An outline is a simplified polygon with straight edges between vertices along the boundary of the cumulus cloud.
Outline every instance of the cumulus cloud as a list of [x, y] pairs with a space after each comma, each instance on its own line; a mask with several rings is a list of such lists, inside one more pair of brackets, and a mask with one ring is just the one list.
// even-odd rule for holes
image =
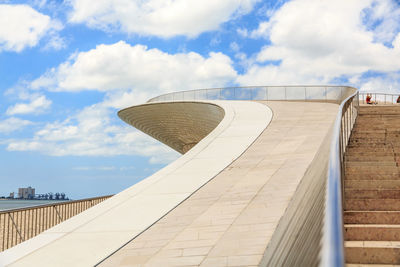
[[[11, 151], [38, 151], [44, 154], [58, 156], [74, 155], [91, 156], [139, 155], [149, 157], [149, 162], [154, 164], [168, 162], [177, 158], [178, 154], [166, 146], [125, 124], [117, 118], [116, 113], [118, 109], [144, 102], [152, 96], [165, 92], [189, 89], [220, 86], [232, 82], [236, 78], [237, 74], [233, 68], [231, 58], [221, 53], [211, 53], [206, 57], [193, 52], [173, 54], [169, 54], [157, 49], [149, 49], [145, 46], [139, 45], [132, 46], [122, 41], [111, 45], [100, 45], [90, 51], [77, 53], [72, 56], [66, 61], [27, 85], [33, 90], [46, 90], [70, 92], [76, 92], [86, 90], [96, 90], [104, 93], [103, 101], [81, 109], [62, 121], [50, 122], [34, 133], [33, 138], [9, 140], [7, 149]], [[8, 110], [8, 114], [16, 114], [17, 110], [27, 110], [27, 106], [16, 105]], [[19, 93], [21, 97], [27, 97], [26, 94]]]
[[42, 39], [45, 35], [56, 36], [56, 32], [60, 30], [62, 26], [60, 22], [51, 19], [50, 17], [39, 12], [27, 5], [18, 5], [0, 4], [0, 52], [2, 50], [19, 52], [28, 47], [32, 47], [37, 45], [40, 39]]
[[397, 72], [381, 73], [368, 77], [354, 77], [355, 81], [351, 81], [359, 85], [360, 90], [368, 92], [383, 92], [391, 94], [400, 94], [400, 71]]
[[170, 149], [149, 137], [133, 129], [131, 126], [125, 125], [121, 122], [115, 123], [116, 116], [113, 110], [108, 109], [104, 104], [100, 103], [85, 108], [76, 114], [62, 121], [58, 121], [46, 124], [43, 128], [35, 132], [34, 136], [28, 139], [10, 140], [8, 142], [7, 150], [12, 151], [37, 151], [47, 155], [58, 156], [74, 155], [75, 156], [105, 156], [128, 155], [140, 155], [150, 157], [153, 163], [152, 157], [156, 154], [159, 161], [155, 160], [154, 162], [167, 161], [177, 158], [178, 154]]
[[[270, 42], [256, 55], [255, 62], [246, 73], [238, 78], [238, 83], [247, 84], [255, 81], [258, 84], [288, 84], [311, 83], [329, 83], [334, 78], [343, 76], [350, 77], [369, 71], [393, 72], [400, 69], [400, 41], [399, 33], [393, 29], [400, 25], [399, 20], [385, 19], [388, 14], [381, 10], [387, 10], [386, 5], [397, 10], [391, 10], [389, 14], [397, 14], [400, 9], [398, 5], [389, 0], [376, 1], [372, 0], [336, 1], [302, 0], [295, 0], [286, 3], [278, 10], [272, 16], [268, 21], [261, 22], [258, 28], [248, 35], [254, 38], [267, 38]], [[392, 24], [387, 33], [382, 33], [380, 25]], [[363, 24], [367, 16], [369, 20], [374, 21], [373, 26]], [[381, 6], [380, 11], [372, 10], [374, 6]], [[390, 45], [384, 44], [384, 40], [392, 40]]]
[[210, 53], [207, 58], [193, 52], [173, 54], [169, 54], [157, 49], [149, 49], [141, 44], [132, 46], [122, 41], [111, 45], [100, 45], [90, 51], [78, 53], [70, 57], [70, 59], [56, 68], [50, 70], [39, 78], [32, 82], [31, 86], [34, 90], [43, 88], [47, 90], [75, 92], [85, 90], [112, 91], [123, 90], [136, 88], [138, 94], [147, 94], [181, 90], [200, 87], [220, 86], [234, 80], [237, 72], [233, 69], [231, 59], [222, 53]]
[[153, 35], [167, 38], [179, 35], [194, 37], [205, 31], [209, 31], [218, 29], [219, 25], [227, 21], [233, 17], [250, 12], [255, 2], [260, 0], [205, 0], [201, 1], [193, 0], [156, 0], [138, 1], [116, 0], [112, 1], [106, 0], [97, 0], [95, 6], [91, 0], [70, 0], [70, 5], [73, 7], [69, 18], [70, 22], [81, 23], [85, 23], [90, 27], [106, 30], [117, 30], [128, 33], [133, 33], [141, 35]]
[[84, 171], [98, 170], [101, 171], [113, 171], [117, 168], [113, 166], [77, 166], [79, 167], [74, 167], [73, 170]]
[[27, 120], [23, 120], [15, 117], [11, 117], [4, 120], [0, 121], [0, 133], [5, 133], [5, 134], [13, 132], [21, 129], [27, 126], [32, 124], [33, 123]]
[[8, 108], [6, 112], [7, 115], [26, 114], [38, 114], [46, 112], [50, 107], [52, 103], [52, 101], [48, 99], [43, 95], [34, 95], [30, 96], [30, 102], [26, 103], [18, 103]]

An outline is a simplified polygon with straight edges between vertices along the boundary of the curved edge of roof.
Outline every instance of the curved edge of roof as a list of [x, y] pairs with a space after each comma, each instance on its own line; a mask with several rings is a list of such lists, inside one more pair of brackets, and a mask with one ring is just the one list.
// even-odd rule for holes
[[[45, 266], [70, 266], [77, 262], [83, 265], [94, 265], [102, 261], [121, 247], [144, 231], [177, 206], [233, 162], [252, 144], [271, 122], [273, 114], [271, 109], [259, 103], [247, 101], [189, 101], [169, 105], [165, 102], [141, 105], [123, 110], [128, 120], [134, 118], [129, 115], [131, 111], [150, 111], [146, 116], [146, 120], [150, 120], [157, 112], [147, 107], [168, 107], [177, 112], [184, 112], [181, 122], [185, 124], [190, 136], [195, 135], [194, 140], [199, 142], [180, 158], [159, 171], [111, 198], [79, 214], [31, 239], [1, 253], [0, 254], [0, 264], [11, 266], [21, 266], [25, 264]], [[164, 140], [169, 145], [175, 149], [183, 152], [190, 147], [192, 143], [184, 143], [191, 138], [185, 137], [184, 131], [179, 131], [180, 139], [176, 141], [170, 141], [171, 135], [159, 135], [159, 130], [167, 129], [172, 132], [179, 127], [162, 127], [157, 123], [152, 125], [142, 122], [142, 128]], [[188, 119], [192, 116], [196, 118], [206, 117], [207, 124], [200, 134], [195, 133], [196, 129], [188, 125]], [[142, 118], [136, 117], [134, 124]], [[173, 119], [168, 122], [173, 124]]]
[[119, 111], [118, 115], [122, 120], [172, 148], [182, 154], [184, 154], [215, 129], [225, 116], [225, 112], [223, 108], [213, 103], [197, 102], [185, 102], [163, 102], [156, 104], [146, 104], [130, 107]]

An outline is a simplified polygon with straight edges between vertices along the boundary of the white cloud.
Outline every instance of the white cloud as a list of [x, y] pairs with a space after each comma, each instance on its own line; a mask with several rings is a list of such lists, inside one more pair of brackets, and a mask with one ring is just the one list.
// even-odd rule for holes
[[60, 36], [56, 33], [52, 33], [49, 38], [49, 39], [46, 44], [43, 48], [45, 50], [59, 50], [63, 49], [67, 47], [67, 43], [65, 39]]
[[231, 42], [229, 47], [232, 51], [237, 52], [240, 50], [240, 47], [237, 42]]
[[102, 102], [85, 108], [76, 114], [60, 122], [49, 123], [35, 133], [33, 137], [29, 139], [13, 140], [8, 141], [7, 151], [37, 151], [47, 155], [60, 156], [72, 155], [77, 156], [105, 156], [128, 155], [140, 155], [150, 157], [150, 163], [168, 162], [172, 159], [176, 159], [178, 154], [164, 145], [129, 126], [125, 125], [121, 122], [115, 123], [116, 116], [115, 111], [107, 108]]
[[400, 72], [394, 72], [390, 73], [387, 73], [365, 78], [359, 77], [358, 78], [355, 82], [358, 84], [361, 91], [376, 92], [382, 92], [390, 94], [399, 94], [400, 92]]
[[[34, 90], [46, 90], [75, 92], [85, 90], [96, 90], [104, 92], [104, 98], [102, 102], [86, 107], [74, 114], [63, 120], [48, 123], [40, 129], [30, 138], [7, 140], [7, 149], [11, 151], [37, 151], [47, 155], [62, 156], [70, 155], [95, 156], [138, 155], [149, 157], [149, 163], [165, 163], [177, 158], [178, 154], [166, 146], [125, 124], [116, 116], [117, 110], [125, 107], [144, 102], [152, 96], [166, 92], [196, 88], [213, 87], [230, 83], [236, 78], [237, 74], [233, 68], [231, 58], [221, 53], [210, 53], [206, 58], [194, 52], [169, 54], [156, 49], [150, 49], [141, 45], [132, 46], [122, 41], [111, 45], [100, 45], [90, 51], [77, 53], [56, 68], [50, 70], [42, 76], [21, 89], [17, 87], [8, 93], [19, 93], [18, 97], [31, 98], [23, 89], [28, 87]], [[22, 107], [17, 105], [9, 109], [9, 113], [14, 113]]]
[[56, 35], [56, 32], [62, 28], [62, 26], [58, 21], [52, 20], [49, 16], [39, 13], [34, 9], [27, 5], [16, 5], [0, 4], [0, 50], [21, 52], [24, 48], [36, 46], [40, 39], [41, 39], [47, 34]]
[[[239, 84], [275, 84], [328, 83], [334, 78], [343, 76], [350, 77], [369, 71], [391, 72], [400, 70], [400, 37], [395, 38], [398, 32], [394, 33], [394, 29], [400, 25], [400, 20], [387, 19], [392, 25], [384, 37], [379, 37], [381, 29], [380, 24], [387, 17], [400, 11], [399, 6], [388, 0], [376, 1], [372, 0], [336, 1], [302, 0], [295, 0], [286, 3], [272, 15], [269, 21], [261, 22], [258, 29], [253, 31], [248, 35], [254, 38], [265, 38], [270, 40], [271, 44], [263, 47], [256, 57], [256, 63], [249, 67], [248, 72], [238, 78]], [[388, 8], [383, 8], [379, 11], [372, 11], [368, 14], [368, 18], [375, 21], [375, 29], [363, 24], [367, 11], [379, 2], [381, 7], [384, 2], [392, 8], [398, 8], [387, 13]], [[391, 39], [393, 48], [386, 46], [382, 41]]]
[[43, 95], [32, 95], [30, 98], [30, 102], [28, 103], [18, 103], [8, 108], [6, 112], [7, 115], [26, 114], [38, 114], [46, 112], [50, 107], [52, 103], [52, 101], [48, 99]]
[[83, 166], [77, 166], [79, 167], [74, 167], [73, 170], [84, 171], [98, 170], [101, 171], [112, 171], [116, 169], [114, 166]]
[[33, 1], [32, 3], [33, 5], [39, 7], [37, 8], [42, 8], [46, 6], [44, 5], [48, 4], [47, 1], [48, 0], [31, 0]]
[[33, 90], [42, 88], [55, 91], [72, 91], [91, 90], [108, 91], [130, 89], [140, 89], [140, 94], [146, 93], [147, 96], [168, 91], [174, 91], [202, 87], [220, 86], [228, 83], [235, 79], [236, 73], [232, 66], [231, 58], [221, 53], [210, 53], [208, 57], [204, 57], [194, 52], [173, 54], [169, 54], [156, 49], [149, 49], [145, 46], [139, 45], [132, 46], [122, 41], [111, 45], [100, 45], [90, 51], [74, 54], [69, 60], [58, 67], [50, 70], [31, 84]]
[[205, 31], [216, 30], [223, 23], [229, 20], [233, 17], [250, 12], [254, 4], [257, 0], [204, 0], [200, 1], [196, 0], [154, 0], [140, 1], [118, 0], [97, 0], [95, 6], [91, 0], [69, 0], [72, 7], [69, 20], [75, 23], [85, 23], [90, 27], [106, 30], [119, 30], [128, 33], [135, 33], [141, 35], [153, 35], [167, 38], [178, 35], [182, 35], [194, 37]]
[[10, 133], [21, 129], [27, 126], [32, 124], [32, 122], [13, 117], [10, 117], [10, 118], [0, 121], [0, 133]]
[[382, 0], [378, 1], [373, 1], [370, 7], [363, 10], [362, 15], [363, 21], [369, 29], [373, 32], [375, 42], [388, 43], [390, 44], [393, 41], [400, 29], [400, 13], [399, 2], [395, 2], [391, 0]]

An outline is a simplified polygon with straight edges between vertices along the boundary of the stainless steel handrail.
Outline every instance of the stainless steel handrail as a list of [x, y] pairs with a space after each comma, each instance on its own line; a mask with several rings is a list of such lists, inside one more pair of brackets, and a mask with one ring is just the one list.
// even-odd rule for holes
[[344, 250], [343, 227], [343, 198], [344, 192], [343, 188], [344, 184], [344, 155], [356, 118], [358, 114], [359, 104], [358, 92], [356, 92], [345, 99], [340, 105], [333, 129], [332, 143], [330, 149], [330, 154], [327, 179], [325, 205], [325, 219], [323, 233], [323, 237], [320, 266], [344, 266]]
[[237, 87], [203, 89], [199, 89], [174, 92], [165, 94], [152, 98], [146, 102], [150, 103], [166, 101], [170, 102], [190, 100], [271, 100], [304, 101], [312, 101], [316, 100], [329, 102], [332, 101], [340, 103], [347, 96], [346, 93], [347, 89], [356, 89], [346, 86], [335, 86], [325, 85], [321, 86], [315, 85], [297, 85], [295, 86], [259, 86]]
[[320, 266], [344, 266], [343, 215], [343, 204], [344, 155], [350, 135], [358, 114], [359, 104], [358, 89], [346, 86], [255, 86], [253, 87], [236, 87], [224, 88], [202, 89], [169, 93], [150, 99], [148, 103], [164, 101], [211, 100], [258, 100], [303, 101], [334, 102], [340, 104], [339, 109], [333, 129], [332, 142], [330, 146], [329, 164], [326, 179], [325, 209], [323, 233], [322, 234], [322, 248], [320, 252]]

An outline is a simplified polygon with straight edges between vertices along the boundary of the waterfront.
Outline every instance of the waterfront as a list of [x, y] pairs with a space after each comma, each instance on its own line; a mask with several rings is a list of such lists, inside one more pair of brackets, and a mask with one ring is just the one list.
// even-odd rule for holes
[[0, 211], [2, 210], [18, 208], [34, 206], [46, 204], [55, 203], [60, 203], [64, 201], [56, 200], [29, 200], [9, 199], [1, 199], [0, 202]]

